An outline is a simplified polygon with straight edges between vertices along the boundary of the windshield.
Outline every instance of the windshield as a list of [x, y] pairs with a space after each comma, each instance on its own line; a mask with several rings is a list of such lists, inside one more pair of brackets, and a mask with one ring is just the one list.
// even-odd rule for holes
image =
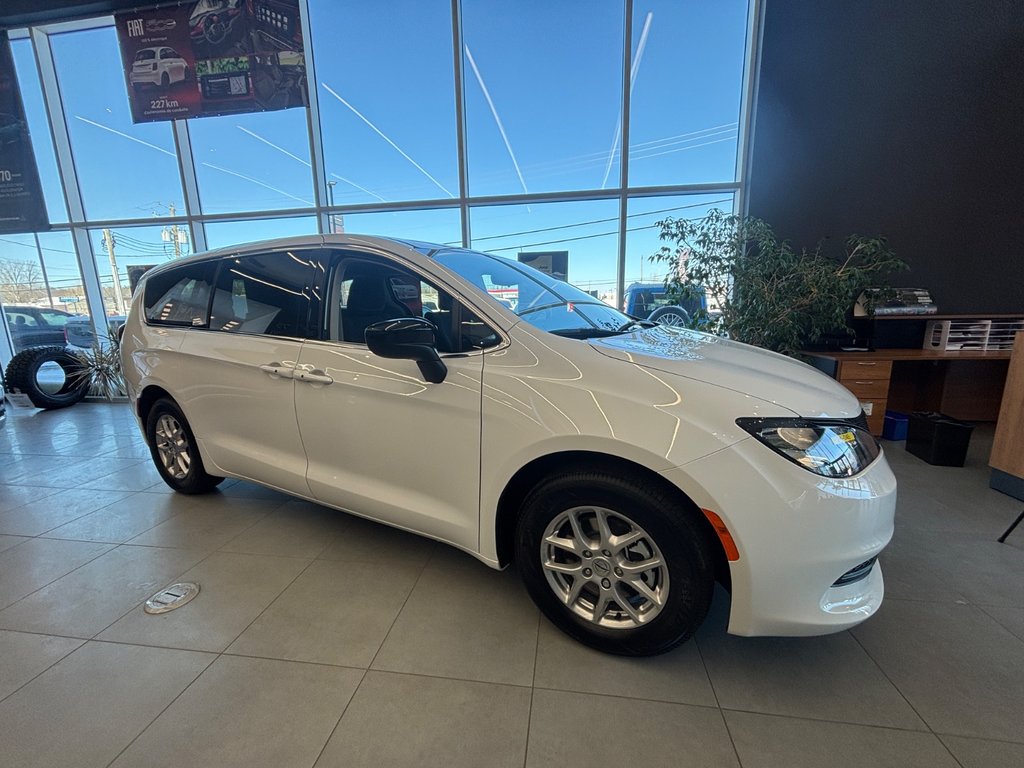
[[[631, 318], [591, 295], [563, 281], [557, 280], [531, 267], [503, 258], [461, 249], [435, 249], [424, 252], [481, 289], [490, 299], [499, 303], [533, 326], [552, 333], [581, 338], [619, 333], [633, 325]], [[418, 243], [414, 247], [423, 250]]]

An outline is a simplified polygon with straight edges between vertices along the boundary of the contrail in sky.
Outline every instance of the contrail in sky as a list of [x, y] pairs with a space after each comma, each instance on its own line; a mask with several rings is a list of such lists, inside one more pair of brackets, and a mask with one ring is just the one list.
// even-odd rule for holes
[[76, 118], [86, 123], [107, 131], [145, 146], [149, 147], [172, 157], [176, 158], [176, 154], [154, 144], [147, 142], [132, 136], [89, 119], [76, 115]]
[[273, 148], [309, 167], [311, 167], [310, 163], [302, 158], [248, 129], [240, 125], [235, 126], [240, 130]]
[[329, 86], [325, 83], [321, 82], [321, 86], [355, 114], [382, 138], [411, 163], [422, 173], [450, 197], [456, 197], [436, 179], [414, 160], [367, 118]]
[[[653, 20], [653, 12], [648, 12], [643, 26], [636, 53], [631, 64], [629, 91], [631, 97], [645, 47], [651, 24]], [[604, 176], [601, 187], [605, 188], [612, 165], [614, 156], [617, 150], [621, 136], [622, 113], [620, 109], [619, 118], [616, 123], [615, 134], [611, 151], [610, 151]]]
[[202, 165], [237, 177], [258, 185], [309, 206], [313, 206], [312, 202], [303, 199], [278, 188], [272, 186], [256, 179], [229, 169], [218, 166], [208, 162], [203, 162]]
[[332, 172], [330, 175], [335, 178], [368, 194], [383, 202], [388, 202], [387, 199], [344, 177]]
[[485, 97], [515, 169], [522, 188], [524, 192], [528, 192], [528, 190], [516, 158], [506, 133], [502, 122], [480, 72], [467, 44], [465, 50], [467, 58]]
[[[238, 125], [238, 129], [269, 146], [298, 161], [307, 167], [311, 167], [311, 164], [307, 161], [284, 148], [270, 141], [264, 137], [242, 126]], [[335, 173], [330, 173], [331, 176], [370, 195], [383, 202], [387, 202], [387, 200], [379, 195], [361, 186], [350, 180]]]

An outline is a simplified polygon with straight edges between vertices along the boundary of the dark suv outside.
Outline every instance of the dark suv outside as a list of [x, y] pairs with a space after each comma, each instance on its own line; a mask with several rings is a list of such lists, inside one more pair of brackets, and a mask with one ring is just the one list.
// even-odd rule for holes
[[677, 326], [687, 325], [696, 312], [707, 309], [706, 297], [703, 293], [693, 298], [683, 298], [677, 303], [670, 303], [664, 283], [647, 283], [633, 282], [625, 290], [624, 312], [632, 316], [666, 325]]
[[5, 305], [3, 309], [10, 331], [15, 353], [34, 346], [59, 345], [66, 345], [65, 326], [68, 321], [78, 316], [62, 310], [18, 305]]

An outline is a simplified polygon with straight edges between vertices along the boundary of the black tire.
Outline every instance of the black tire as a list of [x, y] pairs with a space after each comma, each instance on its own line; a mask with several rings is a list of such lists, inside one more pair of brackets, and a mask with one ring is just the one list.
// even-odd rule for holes
[[[211, 475], [206, 472], [200, 455], [195, 437], [184, 415], [176, 403], [169, 399], [163, 398], [155, 402], [148, 414], [146, 422], [146, 437], [154, 463], [161, 477], [169, 487], [180, 493], [188, 495], [208, 493], [223, 481], [223, 477]], [[162, 451], [172, 455], [166, 465], [162, 457]]]
[[[6, 371], [7, 388], [12, 392], [19, 392], [27, 395], [34, 406], [43, 409], [56, 409], [70, 406], [82, 400], [88, 392], [88, 379], [85, 366], [80, 358], [60, 346], [48, 346], [31, 348], [18, 353], [11, 359]], [[48, 392], [41, 388], [38, 379], [39, 368], [47, 362], [54, 362], [60, 366], [64, 374], [64, 383], [57, 392]]]
[[160, 82], [161, 88], [167, 88], [170, 84], [170, 79], [168, 73], [164, 72], [161, 76]]
[[648, 319], [653, 322], [676, 327], [687, 327], [690, 322], [690, 317], [688, 312], [683, 308], [676, 306], [663, 306], [652, 312]]
[[[692, 510], [681, 508], [678, 502], [634, 479], [600, 472], [579, 471], [551, 477], [537, 486], [524, 501], [515, 536], [516, 565], [530, 596], [553, 624], [577, 641], [606, 653], [629, 656], [645, 656], [665, 653], [690, 638], [706, 617], [714, 588], [714, 565], [706, 530]], [[577, 557], [544, 542], [549, 528], [576, 508], [599, 508], [613, 513], [606, 517], [614, 534], [625, 534], [624, 520], [635, 525], [644, 536], [619, 551], [612, 545], [607, 559], [596, 550], [583, 549]], [[581, 569], [562, 595], [549, 581], [543, 561], [554, 551], [569, 567]], [[652, 562], [659, 553], [663, 566], [631, 577], [620, 570], [638, 559]], [[612, 624], [603, 627], [593, 621], [599, 594], [612, 598], [601, 619]], [[661, 607], [629, 585], [641, 578], [653, 593], [660, 590]], [[570, 607], [566, 599], [578, 578], [584, 586]], [[625, 597], [641, 619], [632, 618], [616, 601]], [[560, 586], [569, 578], [561, 572], [550, 572]], [[610, 590], [601, 589], [600, 573], [608, 574]], [[581, 526], [587, 522], [587, 512], [577, 512]], [[590, 617], [581, 616], [580, 611], [590, 611]], [[561, 537], [565, 528], [553, 532]]]

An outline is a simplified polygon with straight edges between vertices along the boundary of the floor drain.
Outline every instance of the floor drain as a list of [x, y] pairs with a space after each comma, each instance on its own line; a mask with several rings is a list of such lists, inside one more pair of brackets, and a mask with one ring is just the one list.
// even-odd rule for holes
[[172, 585], [148, 599], [143, 607], [146, 614], [160, 614], [168, 612], [180, 607], [191, 601], [200, 591], [199, 585], [195, 583], [184, 582]]

